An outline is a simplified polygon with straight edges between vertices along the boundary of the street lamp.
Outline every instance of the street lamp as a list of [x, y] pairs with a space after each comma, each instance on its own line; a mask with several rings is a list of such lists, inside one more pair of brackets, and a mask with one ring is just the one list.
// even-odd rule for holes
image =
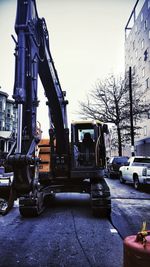
[[132, 69], [130, 65], [129, 70], [129, 91], [130, 107], [130, 123], [131, 139], [131, 155], [133, 156], [135, 155], [134, 150], [134, 134], [133, 119], [133, 107], [132, 103], [133, 105], [132, 96]]

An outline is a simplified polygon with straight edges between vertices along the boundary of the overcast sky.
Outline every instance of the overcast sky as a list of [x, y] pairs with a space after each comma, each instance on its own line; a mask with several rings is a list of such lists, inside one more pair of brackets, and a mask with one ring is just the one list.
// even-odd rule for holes
[[[69, 121], [77, 118], [76, 112], [78, 108], [78, 101], [85, 98], [88, 91], [92, 90], [97, 80], [106, 77], [111, 73], [119, 74], [124, 72], [124, 29], [131, 12], [135, 4], [136, 0], [36, 0], [39, 17], [44, 17], [46, 21], [50, 38], [50, 46], [52, 55], [63, 90], [67, 91], [67, 99], [69, 100], [68, 113]], [[11, 37], [11, 33], [15, 36], [14, 26], [17, 0], [0, 0], [0, 81], [1, 91], [9, 92], [10, 98], [13, 94], [14, 74], [14, 56], [13, 56], [15, 45]], [[44, 135], [47, 134], [48, 124], [48, 118], [46, 115], [47, 110], [45, 105], [44, 90], [39, 82], [38, 92], [40, 101], [41, 101], [38, 118], [42, 124]]]

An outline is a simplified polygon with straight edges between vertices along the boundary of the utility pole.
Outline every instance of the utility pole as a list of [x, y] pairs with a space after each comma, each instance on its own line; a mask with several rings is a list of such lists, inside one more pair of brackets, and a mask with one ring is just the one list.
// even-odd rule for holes
[[133, 120], [133, 110], [132, 105], [133, 107], [132, 103], [133, 105], [132, 100], [132, 69], [130, 65], [129, 70], [129, 91], [130, 107], [130, 123], [131, 139], [131, 155], [133, 156], [135, 155], [134, 150], [134, 135]]

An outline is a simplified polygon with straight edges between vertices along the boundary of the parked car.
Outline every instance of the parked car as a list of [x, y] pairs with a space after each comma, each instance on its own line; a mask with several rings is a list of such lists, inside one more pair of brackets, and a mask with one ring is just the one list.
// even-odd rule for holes
[[108, 159], [107, 168], [107, 176], [110, 178], [114, 178], [112, 177], [118, 178], [119, 176], [119, 168], [123, 165], [128, 161], [129, 157], [123, 156], [113, 156], [115, 157], [110, 157], [109, 161]]
[[141, 185], [148, 184], [150, 184], [150, 157], [138, 156], [134, 156], [136, 157], [130, 157], [128, 161], [125, 166], [120, 167], [119, 172], [120, 178], [120, 182], [122, 183], [129, 182], [134, 184], [135, 189], [139, 189]]

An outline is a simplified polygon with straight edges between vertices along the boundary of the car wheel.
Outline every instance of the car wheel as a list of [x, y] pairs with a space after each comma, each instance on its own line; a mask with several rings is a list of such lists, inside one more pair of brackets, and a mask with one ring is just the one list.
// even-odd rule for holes
[[122, 176], [122, 173], [120, 173], [119, 176], [120, 183], [124, 184], [125, 182], [125, 181]]
[[137, 191], [140, 187], [140, 183], [137, 175], [133, 178], [134, 182], [134, 187]]

